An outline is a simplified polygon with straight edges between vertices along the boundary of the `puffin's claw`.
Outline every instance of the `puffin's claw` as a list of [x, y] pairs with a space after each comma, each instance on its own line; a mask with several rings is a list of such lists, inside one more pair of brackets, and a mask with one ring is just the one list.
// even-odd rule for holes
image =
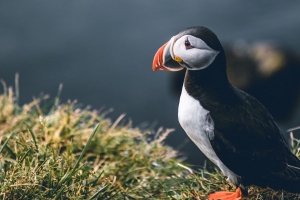
[[223, 191], [213, 193], [208, 196], [208, 200], [240, 200], [242, 197], [242, 192], [240, 188], [238, 188], [235, 192]]

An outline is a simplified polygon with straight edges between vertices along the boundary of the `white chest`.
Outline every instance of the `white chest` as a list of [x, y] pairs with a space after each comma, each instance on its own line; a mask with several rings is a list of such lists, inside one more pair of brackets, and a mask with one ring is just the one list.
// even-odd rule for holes
[[220, 168], [224, 175], [228, 177], [231, 182], [235, 184], [239, 184], [238, 183], [237, 175], [227, 168], [218, 157], [212, 147], [210, 141], [214, 139], [214, 123], [208, 111], [203, 108], [198, 100], [195, 99], [188, 94], [184, 86], [183, 86], [179, 104], [178, 115], [179, 122], [186, 133], [190, 138], [207, 157], [215, 164]]
[[[199, 101], [190, 96], [185, 89], [185, 87], [183, 86], [179, 104], [178, 115], [179, 121], [182, 127], [186, 132], [188, 135], [197, 145], [202, 151], [202, 143], [203, 143], [207, 144], [205, 142], [207, 139], [210, 145], [209, 139], [210, 140], [214, 139], [214, 123], [210, 116], [209, 111], [205, 110], [201, 105]], [[201, 148], [199, 147], [197, 143], [200, 143]]]

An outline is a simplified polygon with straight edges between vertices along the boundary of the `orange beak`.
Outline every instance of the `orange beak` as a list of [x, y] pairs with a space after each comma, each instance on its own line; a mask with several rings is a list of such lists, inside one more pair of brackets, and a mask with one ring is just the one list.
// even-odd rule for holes
[[178, 67], [176, 68], [172, 68], [165, 66], [164, 62], [165, 63], [166, 62], [164, 58], [164, 52], [165, 48], [168, 44], [170, 42], [165, 43], [163, 46], [162, 46], [159, 48], [154, 57], [152, 66], [152, 70], [155, 71], [159, 70], [172, 71], [178, 71], [183, 69], [183, 67], [181, 67], [178, 63]]

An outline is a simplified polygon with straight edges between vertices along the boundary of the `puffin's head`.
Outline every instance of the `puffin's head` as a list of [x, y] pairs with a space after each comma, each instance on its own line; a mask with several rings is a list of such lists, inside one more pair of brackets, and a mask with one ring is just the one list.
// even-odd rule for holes
[[199, 26], [188, 28], [182, 31], [178, 34], [174, 36], [165, 44], [161, 47], [159, 49], [155, 55], [152, 67], [153, 71], [159, 70], [174, 71], [178, 71], [184, 68], [191, 70], [200, 70], [208, 67], [216, 58], [219, 54], [224, 55], [224, 51], [216, 35], [212, 31], [204, 27]]

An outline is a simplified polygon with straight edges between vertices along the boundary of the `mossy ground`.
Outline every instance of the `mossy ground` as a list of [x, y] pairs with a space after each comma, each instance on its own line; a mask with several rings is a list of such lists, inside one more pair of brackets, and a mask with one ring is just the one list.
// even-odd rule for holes
[[[58, 103], [57, 97], [51, 107], [47, 106], [47, 96], [40, 97], [21, 107], [17, 104], [18, 100], [18, 89], [15, 95], [12, 88], [7, 88], [4, 84], [4, 93], [0, 95], [0, 198], [5, 199], [204, 199], [211, 192], [221, 190], [235, 190], [234, 186], [228, 183], [223, 175], [216, 169], [210, 172], [205, 169], [199, 169], [193, 170], [176, 158], [177, 152], [173, 149], [163, 144], [164, 139], [170, 134], [171, 130], [142, 130], [132, 127], [130, 123], [122, 122], [122, 115], [114, 123], [105, 117], [105, 112], [101, 112], [87, 108], [80, 108], [74, 101], [63, 104]], [[254, 187], [250, 187], [250, 199], [294, 199], [300, 197], [292, 194]], [[299, 147], [297, 142], [293, 150], [299, 157]]]

